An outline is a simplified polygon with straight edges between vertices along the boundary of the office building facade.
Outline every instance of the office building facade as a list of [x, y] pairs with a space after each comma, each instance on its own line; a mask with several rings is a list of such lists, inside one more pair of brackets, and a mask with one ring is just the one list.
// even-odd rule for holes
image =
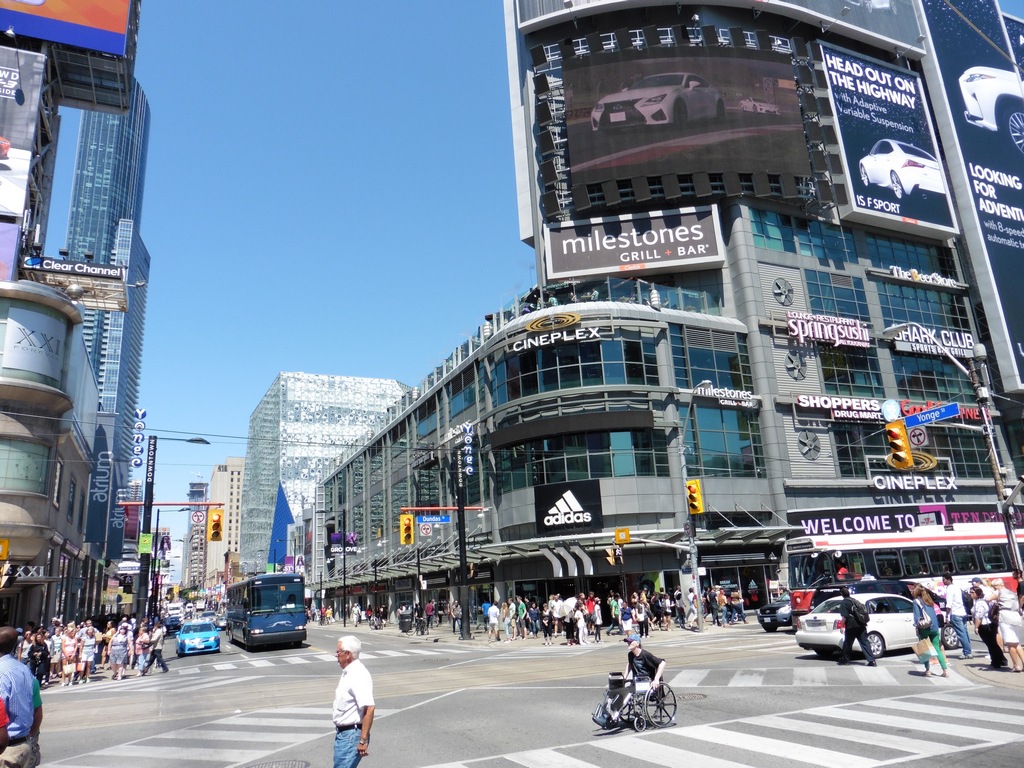
[[[541, 284], [482, 320], [481, 330], [403, 401], [371, 439], [323, 483], [329, 528], [355, 536], [359, 543], [346, 562], [345, 598], [394, 606], [415, 599], [449, 599], [458, 578], [455, 518], [442, 511], [405, 547], [398, 542], [401, 507], [451, 507], [461, 460], [467, 511], [470, 601], [561, 593], [660, 590], [693, 583], [690, 536], [699, 550], [701, 585], [722, 584], [757, 608], [785, 575], [784, 540], [825, 525], [871, 526], [879, 507], [900, 509], [920, 525], [964, 514], [996, 520], [992, 470], [983, 429], [991, 415], [1002, 475], [1017, 476], [1020, 439], [1002, 425], [1020, 420], [1021, 403], [1011, 387], [986, 408], [978, 407], [964, 365], [978, 341], [1005, 350], [1007, 334], [995, 324], [981, 261], [958, 224], [973, 207], [937, 157], [952, 153], [946, 114], [931, 116], [924, 96], [944, 85], [930, 78], [925, 43], [929, 34], [912, 11], [868, 13], [868, 5], [826, 2], [749, 5], [603, 1], [505, 0], [520, 237], [535, 251]], [[886, 421], [950, 402], [963, 403], [960, 416], [926, 433], [928, 461], [903, 472], [887, 462]], [[1008, 382], [1003, 358], [987, 360], [996, 382]], [[633, 539], [616, 558], [615, 529], [628, 529]], [[693, 479], [699, 480], [699, 515], [690, 516]], [[1007, 545], [992, 555], [1001, 571], [1010, 565]], [[343, 580], [334, 572], [328, 586], [338, 600]]]

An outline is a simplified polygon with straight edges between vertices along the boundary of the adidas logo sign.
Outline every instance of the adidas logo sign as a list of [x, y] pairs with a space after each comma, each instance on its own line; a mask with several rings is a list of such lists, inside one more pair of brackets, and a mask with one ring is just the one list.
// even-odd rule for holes
[[592, 519], [591, 513], [585, 511], [571, 491], [566, 491], [550, 510], [543, 521], [544, 525], [549, 527], [590, 523]]

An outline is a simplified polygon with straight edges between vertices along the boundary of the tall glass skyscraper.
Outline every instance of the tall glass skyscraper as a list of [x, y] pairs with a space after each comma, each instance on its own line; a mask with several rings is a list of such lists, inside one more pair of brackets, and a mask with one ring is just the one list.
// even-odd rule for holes
[[131, 426], [138, 401], [150, 256], [140, 236], [151, 114], [146, 96], [140, 85], [135, 81], [129, 111], [125, 114], [83, 112], [77, 151], [67, 237], [68, 258], [75, 260], [92, 260], [97, 263], [122, 265], [128, 268], [128, 311], [124, 313], [86, 309], [83, 329], [90, 360], [98, 379], [101, 411], [116, 414], [113, 447], [116, 461], [127, 461], [131, 454]]
[[264, 565], [274, 559], [277, 565], [283, 564], [285, 544], [272, 534], [279, 507], [288, 524], [301, 517], [303, 508], [314, 506], [317, 485], [325, 479], [341, 455], [364, 441], [391, 405], [401, 398], [407, 388], [396, 380], [281, 372], [251, 414], [242, 491], [240, 558], [246, 572], [263, 571]]

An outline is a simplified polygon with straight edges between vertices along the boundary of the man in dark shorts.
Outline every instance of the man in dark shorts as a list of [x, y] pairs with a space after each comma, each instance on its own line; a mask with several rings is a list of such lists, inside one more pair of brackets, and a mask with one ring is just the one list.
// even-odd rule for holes
[[641, 678], [651, 680], [651, 689], [656, 689], [661, 683], [666, 665], [664, 660], [641, 648], [640, 637], [634, 633], [622, 639], [629, 647], [626, 666], [623, 677], [627, 681], [624, 687], [611, 693], [605, 707], [611, 723], [618, 722], [623, 707], [626, 702], [628, 696], [636, 693], [636, 680]]

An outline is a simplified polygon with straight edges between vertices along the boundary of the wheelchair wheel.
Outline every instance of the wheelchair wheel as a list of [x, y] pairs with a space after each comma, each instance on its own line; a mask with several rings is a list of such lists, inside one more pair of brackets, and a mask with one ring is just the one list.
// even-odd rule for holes
[[632, 723], [633, 727], [636, 732], [643, 732], [647, 727], [648, 723], [645, 714], [641, 711], [635, 711]]
[[650, 690], [646, 698], [643, 716], [655, 727], [661, 728], [673, 723], [677, 707], [675, 694], [667, 684], [661, 683], [658, 688]]

